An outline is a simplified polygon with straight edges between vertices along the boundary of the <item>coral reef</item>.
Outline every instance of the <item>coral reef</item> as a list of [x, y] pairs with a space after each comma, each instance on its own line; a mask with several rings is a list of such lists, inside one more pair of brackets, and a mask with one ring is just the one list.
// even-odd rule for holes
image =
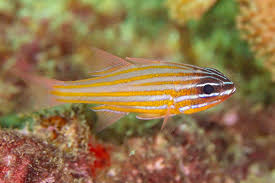
[[62, 152], [70, 156], [70, 157], [73, 162], [69, 166], [76, 171], [75, 173], [85, 177], [96, 177], [98, 172], [110, 166], [110, 161], [109, 148], [112, 146], [107, 144], [103, 145], [97, 141], [92, 133], [91, 129], [94, 125], [93, 115], [94, 113], [89, 109], [87, 105], [72, 105], [65, 108], [57, 108], [53, 110], [49, 109], [43, 112], [37, 113], [33, 115], [33, 123], [30, 127], [31, 131], [25, 129], [22, 131], [27, 131], [27, 133], [38, 136], [43, 139], [48, 141]]
[[168, 7], [171, 18], [175, 20], [177, 22], [181, 24], [185, 24], [188, 20], [197, 19], [198, 19], [208, 10], [216, 3], [216, 0], [203, 0], [205, 1], [197, 0], [167, 0], [167, 7]]
[[[35, 124], [27, 126], [19, 131], [11, 131], [1, 130], [0, 146], [1, 150], [0, 157], [0, 168], [2, 171], [0, 178], [0, 182], [44, 182], [92, 182], [99, 172], [110, 166], [109, 144], [103, 145], [95, 140], [90, 130], [86, 117], [91, 116], [85, 112], [86, 107], [73, 107], [66, 111], [62, 111], [55, 110], [46, 114], [40, 113], [34, 114], [28, 121]], [[32, 166], [32, 170], [27, 168]]]
[[15, 132], [9, 131], [4, 131], [0, 130], [0, 145], [1, 149], [0, 156], [0, 182], [12, 182], [16, 183], [31, 182], [73, 182], [73, 176], [67, 171], [62, 171], [68, 168], [65, 162], [66, 161], [61, 152], [57, 149], [52, 146], [33, 137], [28, 137]]
[[[274, 120], [274, 106], [266, 111], [259, 111], [255, 114], [248, 111], [249, 119], [236, 109], [218, 115], [214, 113], [203, 116], [196, 116], [194, 120], [188, 119], [182, 124], [183, 118], [177, 119], [178, 123], [169, 123], [166, 131], [161, 131], [157, 128], [149, 133], [137, 137], [135, 133], [121, 141], [119, 136], [111, 136], [103, 142], [99, 137], [95, 137], [90, 129], [93, 125], [91, 112], [86, 110], [87, 105], [74, 105], [69, 107], [46, 111], [34, 114], [29, 122], [34, 123], [28, 128], [22, 128], [20, 132], [2, 131], [0, 143], [2, 160], [0, 164], [2, 172], [0, 180], [9, 180], [4, 172], [11, 171], [16, 171], [18, 176], [27, 177], [33, 170], [25, 174], [25, 169], [18, 166], [8, 166], [5, 157], [12, 154], [17, 157], [17, 162], [25, 162], [29, 166], [38, 157], [37, 166], [45, 160], [53, 159], [51, 166], [59, 167], [59, 175], [61, 179], [65, 173], [69, 183], [74, 181], [83, 182], [104, 182], [108, 183], [127, 182], [165, 182], [182, 183], [227, 182], [231, 183], [244, 181], [247, 176], [248, 180], [273, 180], [266, 170], [274, 171], [275, 167], [272, 163], [275, 159], [274, 154], [274, 126], [270, 126]], [[51, 173], [54, 180], [54, 170], [46, 168], [38, 170]], [[108, 131], [112, 134], [117, 129], [113, 128]], [[29, 181], [36, 182], [30, 176]], [[21, 168], [11, 170], [12, 167]], [[258, 174], [257, 179], [253, 175]], [[16, 177], [18, 181], [23, 179]], [[266, 122], [260, 124], [261, 120]], [[249, 131], [246, 126], [250, 126]], [[27, 152], [24, 148], [29, 148]], [[41, 154], [45, 158], [40, 158]]]
[[256, 54], [259, 58], [263, 58], [265, 60], [265, 64], [266, 68], [270, 70], [272, 74], [273, 80], [275, 82], [275, 43], [274, 45], [275, 39], [274, 35], [275, 25], [274, 23], [275, 19], [275, 2], [272, 0], [239, 0], [240, 8], [240, 13], [237, 18], [237, 27], [241, 30], [243, 38], [248, 41], [252, 49]]
[[[214, 159], [209, 160], [209, 156], [214, 156], [212, 149], [207, 149], [208, 143], [200, 142], [202, 144], [196, 147], [193, 143], [203, 139], [197, 134], [183, 133], [178, 129], [174, 136], [159, 134], [150, 138], [134, 138], [130, 139], [126, 142], [124, 151], [114, 152], [114, 156], [122, 157], [114, 160], [106, 177], [109, 182], [148, 182], [152, 183], [163, 182], [171, 182], [175, 183], [184, 182], [198, 182], [198, 183], [206, 181], [213, 182], [219, 182], [217, 177], [222, 178], [222, 174], [213, 172], [218, 172], [215, 165], [216, 163]], [[206, 169], [214, 173], [207, 173]], [[124, 164], [124, 167], [120, 167], [119, 164]], [[177, 143], [172, 143], [169, 141], [174, 141]]]
[[71, 108], [71, 113], [66, 113], [62, 115], [54, 114], [53, 116], [49, 114], [46, 116], [42, 115], [36, 118], [34, 126], [32, 125], [33, 130], [33, 134], [36, 134], [45, 139], [50, 139], [53, 144], [57, 146], [63, 151], [72, 153], [76, 154], [83, 150], [87, 149], [88, 144], [90, 139], [90, 128], [87, 124], [86, 120], [81, 118], [81, 113], [85, 113], [84, 108], [77, 108], [79, 114], [77, 119], [76, 115], [73, 112], [75, 108]]

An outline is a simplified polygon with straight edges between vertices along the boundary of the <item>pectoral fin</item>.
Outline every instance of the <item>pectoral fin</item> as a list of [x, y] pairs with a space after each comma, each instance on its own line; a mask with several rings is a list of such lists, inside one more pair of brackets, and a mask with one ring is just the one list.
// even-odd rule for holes
[[162, 125], [161, 130], [163, 130], [168, 121], [170, 114], [170, 112], [171, 106], [169, 106], [166, 114], [163, 121]]

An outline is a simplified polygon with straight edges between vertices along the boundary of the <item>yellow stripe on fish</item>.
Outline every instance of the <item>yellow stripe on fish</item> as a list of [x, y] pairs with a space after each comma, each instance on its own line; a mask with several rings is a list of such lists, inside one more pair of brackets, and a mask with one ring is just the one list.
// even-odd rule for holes
[[[74, 81], [68, 81], [66, 82], [73, 83], [77, 83], [81, 81], [89, 81], [101, 79], [109, 77], [111, 77], [127, 73], [138, 71], [149, 69], [164, 69], [162, 68], [171, 69], [182, 69], [182, 67], [174, 66], [164, 65], [160, 65], [162, 66], [150, 66], [135, 68], [130, 68], [126, 70], [124, 70], [114, 73], [112, 73], [108, 75], [100, 76], [96, 78], [91, 78], [82, 80]], [[111, 68], [105, 71], [99, 72], [97, 74], [101, 75], [102, 74], [107, 74], [111, 72], [116, 70], [115, 68]], [[91, 73], [92, 76], [95, 73]]]

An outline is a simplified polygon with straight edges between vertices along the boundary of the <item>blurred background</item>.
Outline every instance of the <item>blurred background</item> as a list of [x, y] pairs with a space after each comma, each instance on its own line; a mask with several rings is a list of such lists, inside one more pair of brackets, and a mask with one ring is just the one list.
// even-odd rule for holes
[[[58, 139], [60, 135], [83, 132], [79, 130], [72, 132], [59, 130], [72, 123], [73, 116], [84, 123], [85, 128], [93, 128], [94, 115], [86, 105], [66, 105], [53, 109], [42, 109], [34, 107], [44, 96], [38, 89], [15, 75], [12, 68], [27, 70], [48, 78], [63, 80], [75, 80], [89, 77], [89, 70], [93, 65], [91, 54], [91, 47], [96, 47], [122, 57], [158, 58], [174, 62], [187, 63], [205, 67], [212, 67], [219, 70], [235, 82], [237, 91], [231, 98], [212, 109], [188, 116], [182, 115], [172, 119], [166, 132], [160, 132], [159, 120], [143, 122], [130, 115], [98, 135], [89, 130], [85, 134], [103, 144], [109, 144], [119, 156], [111, 153], [111, 163], [99, 172], [100, 176], [91, 175], [91, 181], [99, 180], [107, 182], [131, 181], [154, 182], [221, 182], [268, 183], [275, 182], [275, 29], [275, 0], [124, 0], [15, 0], [11, 1], [0, 0], [0, 124], [2, 128], [15, 129], [25, 133], [34, 135], [51, 142], [58, 148], [76, 139]], [[50, 126], [57, 128], [56, 124], [60, 125], [54, 137], [50, 134], [41, 134], [41, 130]], [[118, 170], [121, 163], [137, 171], [120, 174], [122, 170]], [[181, 149], [169, 152], [167, 147], [176, 148], [180, 143]], [[82, 152], [87, 150], [87, 146], [76, 147]], [[143, 150], [141, 144], [147, 144], [147, 149]], [[72, 148], [67, 148], [66, 152], [73, 152]], [[146, 166], [146, 161], [151, 165], [151, 169]], [[134, 160], [129, 157], [132, 152]], [[73, 154], [79, 158], [78, 153]]]

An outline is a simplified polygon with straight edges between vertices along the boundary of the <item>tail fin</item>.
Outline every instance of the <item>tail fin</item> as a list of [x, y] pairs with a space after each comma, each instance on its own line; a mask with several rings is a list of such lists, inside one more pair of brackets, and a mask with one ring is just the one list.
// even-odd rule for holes
[[19, 60], [21, 61], [16, 62], [15, 66], [10, 70], [13, 74], [21, 79], [27, 84], [29, 92], [28, 92], [32, 101], [34, 109], [42, 109], [40, 108], [50, 107], [58, 105], [63, 103], [61, 103], [56, 101], [54, 97], [50, 92], [52, 91], [54, 86], [62, 83], [64, 82], [48, 78], [38, 75], [34, 72], [34, 70], [30, 64], [23, 60]]

